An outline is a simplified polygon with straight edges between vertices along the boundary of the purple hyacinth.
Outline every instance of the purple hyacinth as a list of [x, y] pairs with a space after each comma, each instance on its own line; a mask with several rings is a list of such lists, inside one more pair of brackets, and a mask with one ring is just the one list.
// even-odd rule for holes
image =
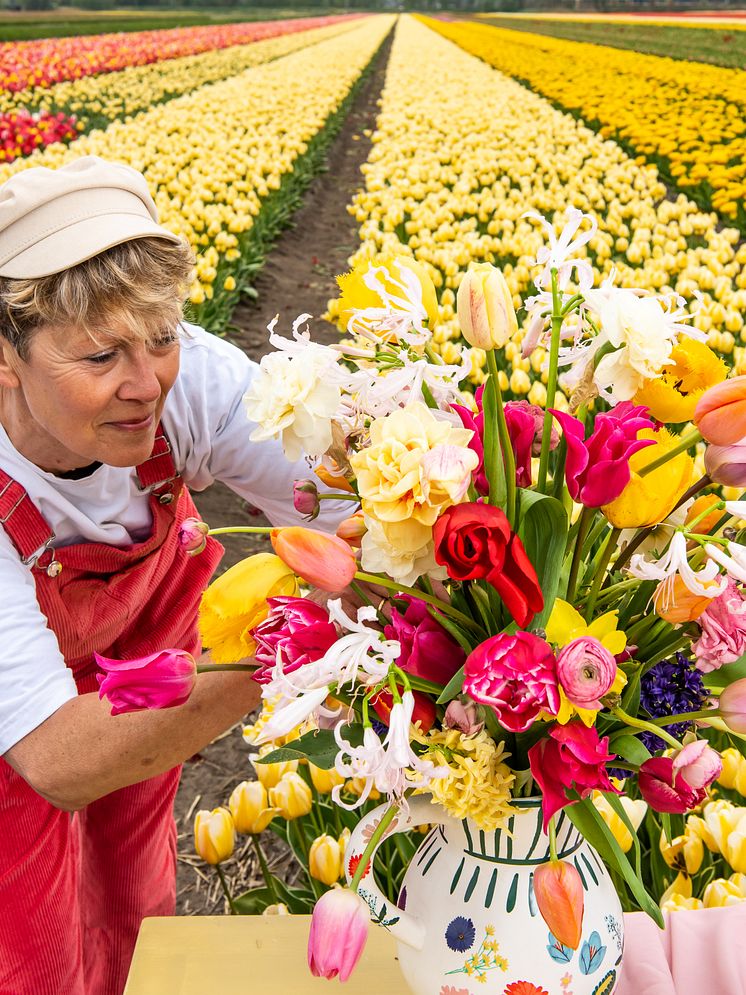
[[[695, 664], [682, 653], [678, 652], [673, 660], [664, 660], [655, 665], [642, 677], [640, 701], [642, 708], [653, 718], [701, 710], [709, 695], [703, 684], [701, 672], [696, 669]], [[654, 753], [665, 748], [665, 743], [651, 732], [643, 732], [640, 737], [645, 746]], [[681, 722], [663, 727], [677, 739], [681, 740], [691, 727], [690, 722]]]

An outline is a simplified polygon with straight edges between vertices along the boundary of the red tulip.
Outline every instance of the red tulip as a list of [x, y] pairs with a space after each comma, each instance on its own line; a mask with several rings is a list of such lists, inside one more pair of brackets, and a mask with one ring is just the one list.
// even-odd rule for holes
[[573, 865], [563, 859], [546, 863], [537, 867], [534, 873], [533, 883], [536, 900], [540, 913], [553, 935], [564, 945], [574, 950], [578, 948], [581, 940], [584, 906], [584, 892], [580, 875]]
[[270, 534], [272, 545], [277, 556], [300, 577], [311, 585], [327, 592], [340, 592], [350, 584], [357, 570], [357, 561], [348, 543], [337, 537], [299, 526], [272, 529]]
[[[436, 709], [435, 702], [427, 695], [418, 691], [412, 691], [415, 703], [411, 721], [413, 725], [419, 724], [420, 732], [425, 734], [433, 727], [436, 717]], [[389, 726], [391, 710], [393, 706], [393, 696], [389, 690], [382, 690], [370, 699], [371, 704], [382, 722]]]

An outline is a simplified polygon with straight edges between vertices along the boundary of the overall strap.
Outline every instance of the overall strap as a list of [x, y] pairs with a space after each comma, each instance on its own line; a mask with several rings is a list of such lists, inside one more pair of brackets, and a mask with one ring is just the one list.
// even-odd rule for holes
[[151, 455], [136, 468], [140, 489], [152, 488], [152, 492], [163, 505], [174, 501], [173, 485], [181, 478], [174, 463], [171, 445], [160, 422], [157, 430]]
[[5, 530], [19, 554], [24, 564], [28, 564], [39, 550], [49, 548], [56, 536], [42, 515], [30, 499], [25, 489], [0, 468], [0, 524]]

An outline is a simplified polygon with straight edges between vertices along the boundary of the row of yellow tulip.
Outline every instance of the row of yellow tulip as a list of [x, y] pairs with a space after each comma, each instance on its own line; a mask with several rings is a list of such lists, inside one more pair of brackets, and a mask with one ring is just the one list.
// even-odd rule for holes
[[[70, 148], [56, 145], [0, 168], [0, 183], [16, 172], [34, 166], [57, 167], [80, 156], [92, 154], [130, 164], [144, 173], [156, 202], [163, 225], [186, 237], [198, 254], [197, 271], [191, 294], [197, 319], [209, 325], [216, 319], [226, 320], [232, 310], [230, 299], [242, 274], [242, 249], [268, 196], [281, 188], [326, 122], [336, 112], [390, 30], [394, 18], [383, 16], [362, 20], [348, 32], [159, 105], [126, 120], [113, 122], [105, 131], [95, 131], [78, 139]], [[223, 311], [198, 307], [214, 298]]]
[[666, 58], [477, 24], [428, 21], [428, 25], [506, 74], [526, 82], [532, 89], [597, 126], [601, 135], [627, 143], [632, 149], [658, 163], [675, 184], [746, 230], [746, 71]]
[[[470, 262], [493, 261], [502, 266], [517, 307], [533, 289], [532, 259], [543, 243], [543, 232], [523, 213], [532, 208], [550, 217], [570, 206], [595, 214], [600, 228], [589, 245], [591, 259], [606, 277], [615, 270], [619, 284], [659, 291], [677, 291], [690, 301], [697, 287], [704, 296], [694, 324], [710, 334], [712, 346], [729, 353], [743, 327], [742, 311], [746, 311], [746, 246], [739, 247], [736, 229], [718, 229], [716, 215], [704, 213], [682, 195], [670, 202], [654, 166], [636, 164], [613, 142], [605, 141], [577, 120], [439, 36], [411, 17], [404, 17], [397, 28], [371, 154], [363, 168], [366, 182], [349, 209], [360, 224], [361, 245], [354, 260], [383, 252], [407, 252], [426, 265], [439, 291], [442, 326], [435, 335], [443, 359], [455, 363], [460, 355], [454, 293]], [[516, 343], [507, 344], [510, 392], [542, 404], [545, 390], [536, 376], [545, 362], [542, 348], [522, 360]], [[479, 355], [472, 378], [480, 383]], [[335, 302], [330, 303], [330, 317], [337, 318]]]
[[50, 87], [36, 87], [16, 92], [0, 91], [0, 113], [11, 113], [25, 107], [38, 111], [63, 112], [76, 115], [84, 130], [146, 109], [155, 104], [195, 90], [200, 86], [229, 78], [255, 66], [266, 63], [308, 46], [338, 35], [355, 27], [357, 22], [334, 19], [334, 23], [305, 31], [290, 33], [251, 43], [143, 65], [132, 66], [119, 71], [67, 80]]

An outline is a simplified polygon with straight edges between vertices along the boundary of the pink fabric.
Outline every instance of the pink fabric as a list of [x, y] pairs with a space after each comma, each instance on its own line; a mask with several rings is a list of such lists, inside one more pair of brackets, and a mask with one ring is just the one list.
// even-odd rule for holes
[[666, 931], [661, 931], [645, 913], [625, 914], [625, 951], [619, 983], [615, 995], [723, 995], [746, 995], [746, 957], [743, 951], [743, 938], [746, 934], [746, 903], [730, 907], [666, 913]]

